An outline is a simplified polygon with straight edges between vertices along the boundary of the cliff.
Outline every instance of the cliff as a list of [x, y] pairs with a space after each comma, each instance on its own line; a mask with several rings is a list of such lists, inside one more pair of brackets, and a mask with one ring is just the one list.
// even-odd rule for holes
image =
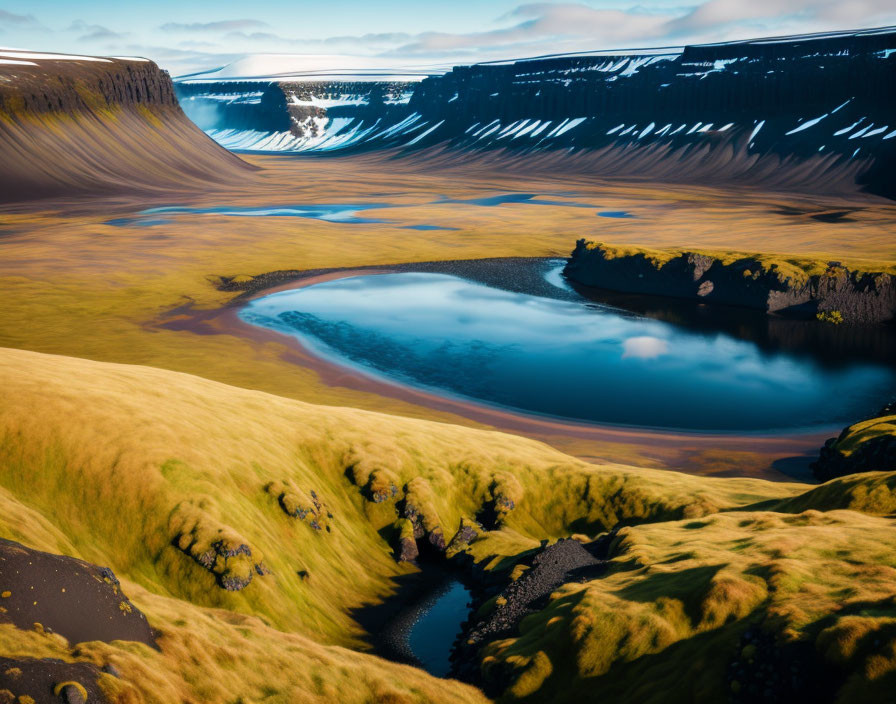
[[328, 150], [350, 145], [360, 135], [351, 126], [367, 127], [366, 133], [376, 125], [400, 121], [408, 117], [407, 104], [416, 84], [405, 81], [361, 81], [339, 80], [317, 81], [194, 81], [175, 84], [177, 95], [187, 115], [201, 128], [227, 148], [266, 151], [287, 151]]
[[[888, 88], [896, 75], [896, 29], [789, 37], [617, 54], [599, 52], [462, 66], [416, 83], [372, 83], [320, 80], [302, 85], [303, 97], [288, 82], [211, 82], [178, 84], [179, 95], [207, 108], [200, 125], [227, 147], [244, 149], [302, 151], [400, 149], [407, 155], [422, 155], [426, 147], [438, 146], [441, 158], [468, 159], [472, 152], [545, 171], [570, 170], [599, 176], [676, 182], [749, 185], [821, 193], [844, 193], [859, 188], [896, 198], [892, 169], [896, 156], [895, 94]], [[298, 116], [293, 110], [300, 103], [316, 108], [314, 115]], [[284, 95], [276, 101], [257, 97], [278, 90]], [[303, 119], [314, 129], [296, 129]], [[243, 105], [254, 93], [255, 107]]]
[[832, 323], [875, 323], [891, 321], [896, 317], [896, 277], [892, 267], [883, 267], [877, 272], [848, 267], [839, 262], [826, 262], [765, 254], [748, 254], [733, 252], [702, 252], [613, 246], [580, 239], [563, 273], [571, 280], [582, 285], [614, 291], [688, 299], [701, 302], [740, 306], [793, 317], [812, 318]]
[[252, 168], [206, 136], [184, 114], [178, 104], [169, 75], [149, 61], [29, 53], [17, 63], [0, 63], [0, 157], [4, 167], [0, 173], [0, 201], [16, 201], [67, 194], [164, 190], [202, 188], [210, 182], [239, 181]]

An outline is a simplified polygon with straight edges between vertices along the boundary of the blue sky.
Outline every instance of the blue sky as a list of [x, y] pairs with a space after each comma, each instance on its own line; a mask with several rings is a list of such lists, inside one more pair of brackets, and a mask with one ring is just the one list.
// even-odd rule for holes
[[61, 0], [0, 0], [0, 46], [93, 54], [147, 56], [177, 74], [211, 68], [251, 53], [306, 53], [386, 56], [398, 63], [444, 62], [459, 63], [569, 51], [682, 44], [687, 42], [716, 41], [757, 36], [896, 24], [896, 0], [690, 0], [596, 0], [577, 2], [521, 2], [517, 0], [452, 0], [448, 2], [397, 0], [278, 0], [263, 2], [158, 0], [142, 3], [100, 2]]

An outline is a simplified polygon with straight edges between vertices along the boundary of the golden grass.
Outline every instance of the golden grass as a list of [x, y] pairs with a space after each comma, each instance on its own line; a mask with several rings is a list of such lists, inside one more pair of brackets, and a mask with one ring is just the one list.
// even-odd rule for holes
[[567, 584], [554, 594], [548, 608], [523, 620], [520, 636], [493, 643], [486, 649], [485, 672], [511, 672], [510, 700], [576, 702], [584, 698], [611, 701], [668, 702], [718, 702], [731, 690], [725, 676], [728, 663], [741, 657], [739, 637], [748, 625], [760, 626], [776, 634], [780, 648], [799, 640], [817, 643], [823, 667], [843, 667], [847, 683], [836, 701], [886, 701], [886, 687], [896, 681], [896, 631], [893, 627], [896, 603], [896, 520], [843, 511], [822, 512], [811, 510], [795, 515], [760, 512], [721, 513], [702, 519], [628, 527], [619, 532], [616, 557], [610, 563], [610, 575], [584, 584]]
[[776, 505], [775, 509], [781, 511], [800, 511], [810, 509], [822, 510], [847, 509], [880, 515], [896, 515], [896, 472], [865, 472], [860, 474], [850, 475], [832, 480], [802, 495], [785, 500]]
[[[223, 622], [206, 631], [213, 619], [250, 623], [261, 632], [255, 645], [230, 632], [220, 647], [231, 654], [271, 640], [270, 628], [335, 646], [361, 645], [349, 610], [389, 593], [391, 577], [412, 568], [397, 565], [379, 531], [396, 522], [395, 500], [428, 484], [427, 518], [450, 538], [464, 516], [474, 515], [501, 488], [516, 498], [500, 532], [474, 545], [482, 555], [514, 554], [538, 540], [578, 532], [598, 533], [620, 522], [698, 516], [724, 508], [794, 495], [805, 487], [741, 479], [710, 481], [665, 471], [588, 465], [531, 440], [443, 424], [385, 416], [353, 409], [316, 406], [158, 369], [106, 364], [7, 349], [0, 351], [0, 496], [1, 534], [41, 549], [71, 554], [116, 569], [137, 606], [176, 643], [198, 639], [189, 648], [224, 638]], [[244, 590], [229, 593], [216, 584], [216, 577], [178, 546], [183, 533], [193, 531], [205, 545], [213, 534], [251, 547], [252, 565], [262, 560], [272, 574], [256, 575]], [[285, 482], [305, 492], [315, 491], [333, 515], [330, 532], [319, 531], [287, 514], [270, 488], [272, 482]], [[379, 504], [367, 500], [345, 471], [361, 464], [394, 477], [400, 495]], [[171, 687], [200, 686], [182, 669], [180, 644], [168, 650], [163, 639], [163, 656], [135, 653], [148, 671], [171, 669], [185, 679]], [[256, 676], [241, 690], [228, 675], [228, 698], [216, 690], [192, 695], [208, 701], [234, 701], [239, 693], [251, 699]], [[336, 687], [341, 676], [333, 658], [327, 666]], [[157, 657], [173, 659], [160, 669]], [[224, 569], [247, 569], [242, 563]]]
[[896, 415], [885, 415], [862, 421], [851, 426], [847, 430], [844, 437], [839, 438], [835, 448], [848, 457], [861, 445], [875, 438], [887, 435], [896, 435]]
[[[115, 701], [397, 701], [481, 701], [475, 689], [343, 650], [362, 645], [350, 610], [389, 594], [393, 577], [414, 568], [395, 563], [387, 538], [400, 525], [395, 502], [405, 497], [420, 504], [428, 528], [439, 526], [448, 541], [464, 519], [500, 497], [513, 499], [500, 527], [472, 543], [471, 554], [490, 568], [510, 569], [520, 554], [549, 539], [580, 533], [592, 536], [622, 524], [610, 575], [583, 585], [566, 585], [546, 610], [524, 621], [521, 636], [489, 646], [486, 672], [500, 662], [515, 673], [506, 697], [539, 699], [549, 686], [557, 699], [654, 681], [657, 692], [672, 686], [651, 669], [669, 653], [683, 661], [712, 643], [697, 684], [716, 695], [732, 632], [760, 614], [789, 637], [799, 637], [843, 609], [838, 604], [878, 602], [896, 593], [896, 541], [892, 519], [853, 512], [805, 510], [823, 504], [813, 487], [740, 478], [708, 479], [661, 470], [584, 463], [530, 439], [347, 408], [317, 406], [164, 370], [2, 349], [0, 355], [0, 534], [41, 549], [69, 554], [114, 568], [131, 600], [161, 632], [161, 653], [133, 644], [88, 644], [72, 650], [56, 636], [0, 629], [0, 648], [9, 653], [114, 662], [124, 675]], [[270, 574], [255, 574], [244, 590], [228, 592], [179, 540], [189, 532], [204, 546], [223, 535], [228, 546], [248, 545], [222, 573], [246, 576], [262, 561]], [[284, 508], [304, 505], [313, 490], [331, 513], [330, 531], [316, 529]], [[371, 484], [389, 488], [387, 500], [372, 502]], [[880, 512], [879, 506], [855, 503], [850, 507]], [[886, 659], [874, 666], [889, 674], [892, 663]], [[890, 474], [870, 478], [892, 484]]]
[[[885, 515], [893, 504], [889, 474], [819, 488], [746, 479], [709, 479], [618, 464], [591, 464], [530, 439], [479, 429], [461, 417], [327, 383], [292, 361], [284, 345], [221, 334], [201, 335], [162, 327], [166, 312], [188, 301], [197, 309], [220, 308], [234, 296], [215, 290], [208, 277], [254, 275], [269, 271], [501, 256], [566, 256], [581, 236], [646, 247], [739, 248], [811, 258], [896, 260], [896, 207], [873, 198], [828, 199], [600, 183], [570, 176], [563, 187], [606, 208], [635, 211], [636, 220], [597, 219], [592, 210], [517, 204], [488, 209], [467, 205], [426, 205], [437, 197], [557, 190], [556, 178], [445, 169], [438, 175], [405, 163], [366, 158], [301, 160], [253, 157], [262, 187], [217, 192], [190, 204], [262, 205], [383, 200], [416, 205], [376, 213], [397, 222], [363, 227], [298, 219], [183, 216], [151, 229], [105, 225], [105, 219], [162, 203], [129, 199], [7, 207], [0, 222], [0, 284], [5, 292], [0, 341], [0, 358], [0, 536], [113, 567], [133, 601], [160, 631], [161, 654], [133, 644], [86, 644], [73, 651], [56, 636], [0, 628], [3, 653], [113, 661], [124, 679], [103, 678], [118, 702], [484, 701], [476, 690], [344, 649], [363, 646], [350, 610], [391, 593], [391, 578], [414, 568], [395, 564], [387, 538], [409, 528], [397, 520], [395, 503], [409, 492], [420, 501], [426, 525], [441, 527], [447, 542], [462, 521], [502, 494], [515, 503], [500, 526], [469, 547], [490, 568], [508, 568], [542, 540], [627, 525], [611, 574], [604, 580], [566, 587], [547, 609], [525, 622], [521, 636], [495, 645], [489, 656], [515, 673], [508, 697], [568, 696], [633, 692], [632, 701], [670, 690], [686, 672], [695, 700], [718, 693], [719, 671], [733, 632], [751, 618], [768, 618], [796, 638], [811, 632], [828, 657], [849, 664], [851, 692], [865, 695], [890, 677], [892, 559], [891, 518], [850, 512], [819, 513], [813, 509], [847, 508]], [[323, 531], [298, 518], [313, 490], [332, 515]], [[247, 548], [210, 571], [198, 560], [220, 537], [229, 548]], [[820, 223], [810, 214], [854, 206], [853, 223]], [[582, 455], [614, 454], [583, 440], [553, 437]], [[400, 228], [422, 222], [461, 227], [458, 231], [420, 232]], [[227, 592], [218, 585], [222, 577], [253, 578], [241, 591]], [[631, 445], [617, 455], [640, 460], [643, 451]], [[371, 184], [401, 195], [370, 197]], [[872, 602], [871, 611], [836, 606]]]

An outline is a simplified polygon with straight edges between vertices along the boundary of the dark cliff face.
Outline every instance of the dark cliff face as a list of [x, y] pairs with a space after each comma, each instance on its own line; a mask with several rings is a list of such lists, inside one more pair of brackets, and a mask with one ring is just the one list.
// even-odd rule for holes
[[813, 318], [830, 323], [880, 323], [896, 320], [896, 277], [889, 273], [852, 271], [838, 262], [797, 261], [783, 258], [779, 261], [747, 255], [721, 258], [704, 253], [619, 248], [583, 241], [578, 241], [564, 272], [570, 280], [586, 286], [621, 292], [672, 297], [710, 303], [738, 306], [799, 318]]
[[0, 201], [15, 201], [68, 194], [143, 191], [189, 190], [227, 181], [239, 182], [253, 168], [209, 139], [182, 113], [169, 75], [150, 61], [140, 60], [59, 58], [55, 55], [36, 54], [27, 64], [0, 64], [0, 184]]
[[[292, 130], [293, 140], [230, 135], [222, 143], [235, 148], [306, 150], [401, 148], [410, 152], [436, 145], [463, 154], [493, 150], [539, 158], [538, 167], [575, 169], [601, 176], [645, 178], [670, 181], [753, 184], [817, 192], [853, 191], [857, 184], [882, 195], [896, 198], [896, 181], [891, 176], [896, 154], [896, 93], [891, 89], [896, 73], [896, 29], [822, 36], [695, 46], [651, 53], [570, 55], [458, 67], [444, 75], [401, 86], [402, 100], [380, 103], [368, 96], [368, 83], [317, 83], [311, 92], [359, 97], [363, 104], [331, 105], [319, 100], [314, 133], [296, 131], [281, 113], [279, 130]], [[263, 130], [271, 121], [265, 106], [254, 113], [219, 110], [215, 130]], [[179, 85], [179, 94], [220, 91], [226, 84]], [[281, 83], [288, 104], [295, 90]]]
[[135, 107], [139, 105], [178, 109], [178, 103], [173, 84], [168, 74], [149, 61], [138, 61], [107, 59], [102, 62], [87, 62], [38, 60], [36, 66], [18, 65], [0, 66], [8, 80], [0, 82], [0, 109], [7, 114], [77, 113], [90, 111], [102, 107]]

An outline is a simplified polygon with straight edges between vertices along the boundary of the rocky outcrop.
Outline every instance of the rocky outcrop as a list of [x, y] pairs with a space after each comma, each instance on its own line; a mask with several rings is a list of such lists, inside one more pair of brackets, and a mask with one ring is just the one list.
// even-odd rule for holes
[[405, 518], [399, 520], [397, 524], [398, 532], [397, 544], [395, 550], [395, 557], [398, 562], [414, 562], [419, 556], [415, 526], [410, 520]]
[[145, 616], [125, 595], [117, 578], [110, 568], [97, 566], [75, 558], [38, 551], [12, 541], [0, 539], [0, 623], [10, 623], [21, 629], [59, 633], [71, 642], [127, 640], [137, 641], [155, 648], [155, 640]]
[[459, 527], [447, 546], [447, 550], [450, 554], [454, 554], [467, 548], [471, 543], [475, 541], [484, 530], [482, 525], [465, 517], [462, 519]]
[[434, 500], [433, 490], [428, 480], [423, 477], [416, 477], [404, 486], [404, 497], [398, 506], [399, 515], [411, 524], [414, 538], [418, 540], [425, 539], [427, 547], [431, 547], [438, 552], [444, 552], [446, 548], [446, 542]]
[[333, 515], [320, 498], [315, 490], [311, 489], [307, 493], [288, 480], [271, 482], [265, 485], [265, 491], [276, 499], [281, 509], [290, 517], [306, 522], [309, 527], [316, 531], [325, 530], [330, 533], [332, 529], [330, 523]]
[[816, 478], [824, 481], [851, 474], [875, 471], [896, 471], [896, 402], [885, 406], [876, 416], [845, 428], [838, 437], [829, 439], [821, 449], [819, 459], [811, 465]]
[[202, 130], [289, 133], [298, 140], [316, 140], [324, 136], [330, 121], [382, 121], [407, 115], [407, 101], [416, 84], [400, 81], [374, 81], [352, 82], [338, 80], [307, 82], [283, 81], [275, 82], [253, 81], [187, 81], [175, 84], [175, 89], [184, 111]]
[[620, 292], [672, 297], [696, 301], [746, 307], [780, 315], [816, 319], [828, 322], [875, 323], [892, 321], [896, 316], [896, 276], [889, 273], [851, 270], [835, 261], [825, 262], [759, 255], [706, 253], [613, 246], [582, 239], [578, 241], [564, 272], [568, 279], [581, 285]]
[[169, 75], [150, 61], [109, 59], [93, 61], [56, 60], [36, 57], [27, 64], [0, 64], [0, 191], [0, 201], [14, 201], [71, 194], [89, 193], [203, 190], [213, 183], [243, 183], [253, 168], [209, 139], [185, 116], [178, 104]]
[[189, 504], [182, 504], [175, 509], [169, 521], [173, 534], [172, 544], [213, 575], [218, 586], [228, 591], [239, 591], [247, 587], [255, 575], [263, 576], [269, 573], [258, 550], [232, 528], [217, 522], [202, 510]]
[[532, 558], [530, 566], [495, 597], [491, 611], [466, 631], [459, 640], [453, 658], [455, 662], [455, 673], [462, 679], [469, 681], [479, 681], [479, 650], [487, 643], [513, 634], [523, 617], [541, 608], [549, 595], [564, 583], [595, 578], [604, 570], [604, 563], [578, 541], [571, 539], [562, 539], [543, 548]]

